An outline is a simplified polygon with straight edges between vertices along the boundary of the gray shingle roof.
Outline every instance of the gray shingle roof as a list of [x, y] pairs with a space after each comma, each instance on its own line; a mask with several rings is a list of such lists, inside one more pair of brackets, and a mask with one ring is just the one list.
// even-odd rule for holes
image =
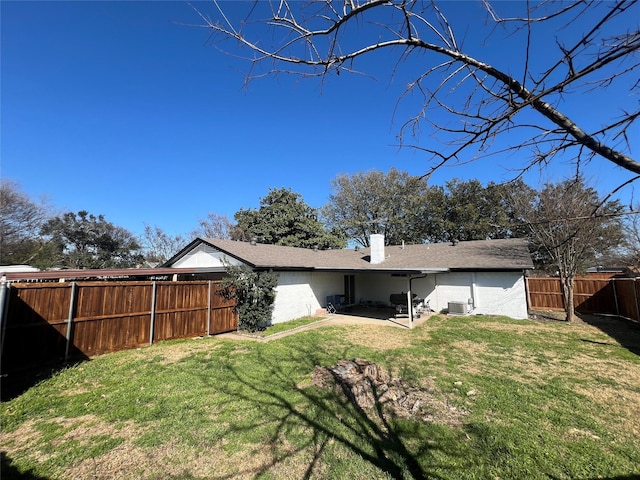
[[289, 270], [297, 269], [371, 271], [486, 270], [520, 270], [534, 268], [526, 240], [522, 239], [489, 240], [460, 242], [455, 245], [448, 243], [436, 243], [385, 247], [385, 260], [378, 264], [370, 264], [369, 259], [370, 249], [315, 250], [310, 249], [207, 238], [197, 240], [168, 262], [172, 263], [198, 243], [203, 242], [255, 268]]

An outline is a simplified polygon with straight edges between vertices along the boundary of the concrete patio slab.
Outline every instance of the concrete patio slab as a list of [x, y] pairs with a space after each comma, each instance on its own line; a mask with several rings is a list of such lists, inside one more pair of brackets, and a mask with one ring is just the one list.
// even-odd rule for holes
[[[367, 325], [397, 328], [410, 329], [408, 316], [404, 316], [381, 318], [377, 318], [371, 315], [364, 316], [354, 313], [336, 313], [334, 314], [327, 314], [324, 319], [313, 323], [275, 334], [264, 337], [242, 333], [232, 332], [216, 335], [219, 338], [225, 338], [241, 340], [250, 340], [264, 342], [273, 340], [295, 334], [300, 332], [325, 326], [336, 325]], [[413, 329], [427, 322], [430, 314], [424, 314], [419, 318], [414, 318], [412, 324]]]

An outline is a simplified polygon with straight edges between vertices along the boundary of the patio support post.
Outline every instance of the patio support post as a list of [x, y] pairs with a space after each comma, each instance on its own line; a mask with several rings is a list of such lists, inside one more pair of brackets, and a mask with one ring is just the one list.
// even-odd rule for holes
[[408, 303], [409, 321], [409, 328], [411, 329], [413, 325], [413, 298], [412, 285], [412, 281], [418, 279], [426, 278], [428, 274], [423, 274], [416, 277], [412, 277], [409, 274], [408, 281], [408, 288], [407, 299]]
[[411, 281], [411, 277], [409, 277], [408, 282], [407, 300], [409, 319], [409, 328], [412, 329], [413, 319], [412, 297], [412, 293], [411, 288], [412, 288]]

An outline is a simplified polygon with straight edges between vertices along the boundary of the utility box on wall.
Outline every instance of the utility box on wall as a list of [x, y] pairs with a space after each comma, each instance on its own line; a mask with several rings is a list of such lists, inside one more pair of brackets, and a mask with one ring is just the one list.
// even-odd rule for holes
[[451, 302], [448, 302], [448, 313], [451, 314], [455, 314], [464, 315], [468, 313], [468, 307], [467, 302], [464, 302], [455, 301]]

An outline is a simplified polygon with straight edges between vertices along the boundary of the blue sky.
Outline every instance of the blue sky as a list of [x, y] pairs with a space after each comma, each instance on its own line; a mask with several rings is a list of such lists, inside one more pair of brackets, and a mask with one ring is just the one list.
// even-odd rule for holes
[[[243, 89], [243, 81], [249, 65], [212, 47], [208, 30], [183, 25], [201, 22], [193, 10], [185, 2], [63, 2], [1, 1], [1, 176], [15, 181], [34, 199], [45, 195], [60, 212], [86, 210], [139, 234], [145, 223], [159, 226], [171, 234], [188, 234], [209, 211], [231, 217], [241, 208], [255, 208], [271, 188], [289, 187], [315, 208], [327, 203], [331, 181], [337, 174], [394, 168], [420, 175], [428, 170], [427, 159], [417, 151], [397, 148], [395, 135], [412, 106], [404, 103], [394, 123], [393, 110], [402, 86], [400, 78], [390, 82], [386, 73], [396, 58], [378, 56], [361, 65], [378, 78], [342, 75], [323, 82], [282, 76], [257, 80]], [[477, 178], [483, 182], [507, 180], [512, 158], [496, 159], [496, 163], [483, 162], [437, 171], [430, 183], [441, 184], [452, 178]], [[626, 91], [614, 91], [594, 102], [566, 102], [567, 112], [590, 121], [608, 114], [611, 106], [633, 101]], [[602, 160], [589, 166], [589, 178], [603, 194], [632, 176]], [[514, 43], [486, 44], [474, 41], [472, 30], [465, 40], [497, 62], [518, 61]], [[462, 23], [478, 14], [479, 2], [446, 2], [455, 6], [455, 21]], [[526, 179], [534, 187], [539, 180], [558, 180], [572, 170], [561, 162], [541, 177], [536, 171]], [[222, 2], [232, 16], [247, 8], [247, 2]], [[197, 2], [198, 8], [213, 16], [213, 4]], [[627, 203], [634, 190], [627, 187], [620, 196]], [[632, 139], [637, 156], [638, 137]]]

